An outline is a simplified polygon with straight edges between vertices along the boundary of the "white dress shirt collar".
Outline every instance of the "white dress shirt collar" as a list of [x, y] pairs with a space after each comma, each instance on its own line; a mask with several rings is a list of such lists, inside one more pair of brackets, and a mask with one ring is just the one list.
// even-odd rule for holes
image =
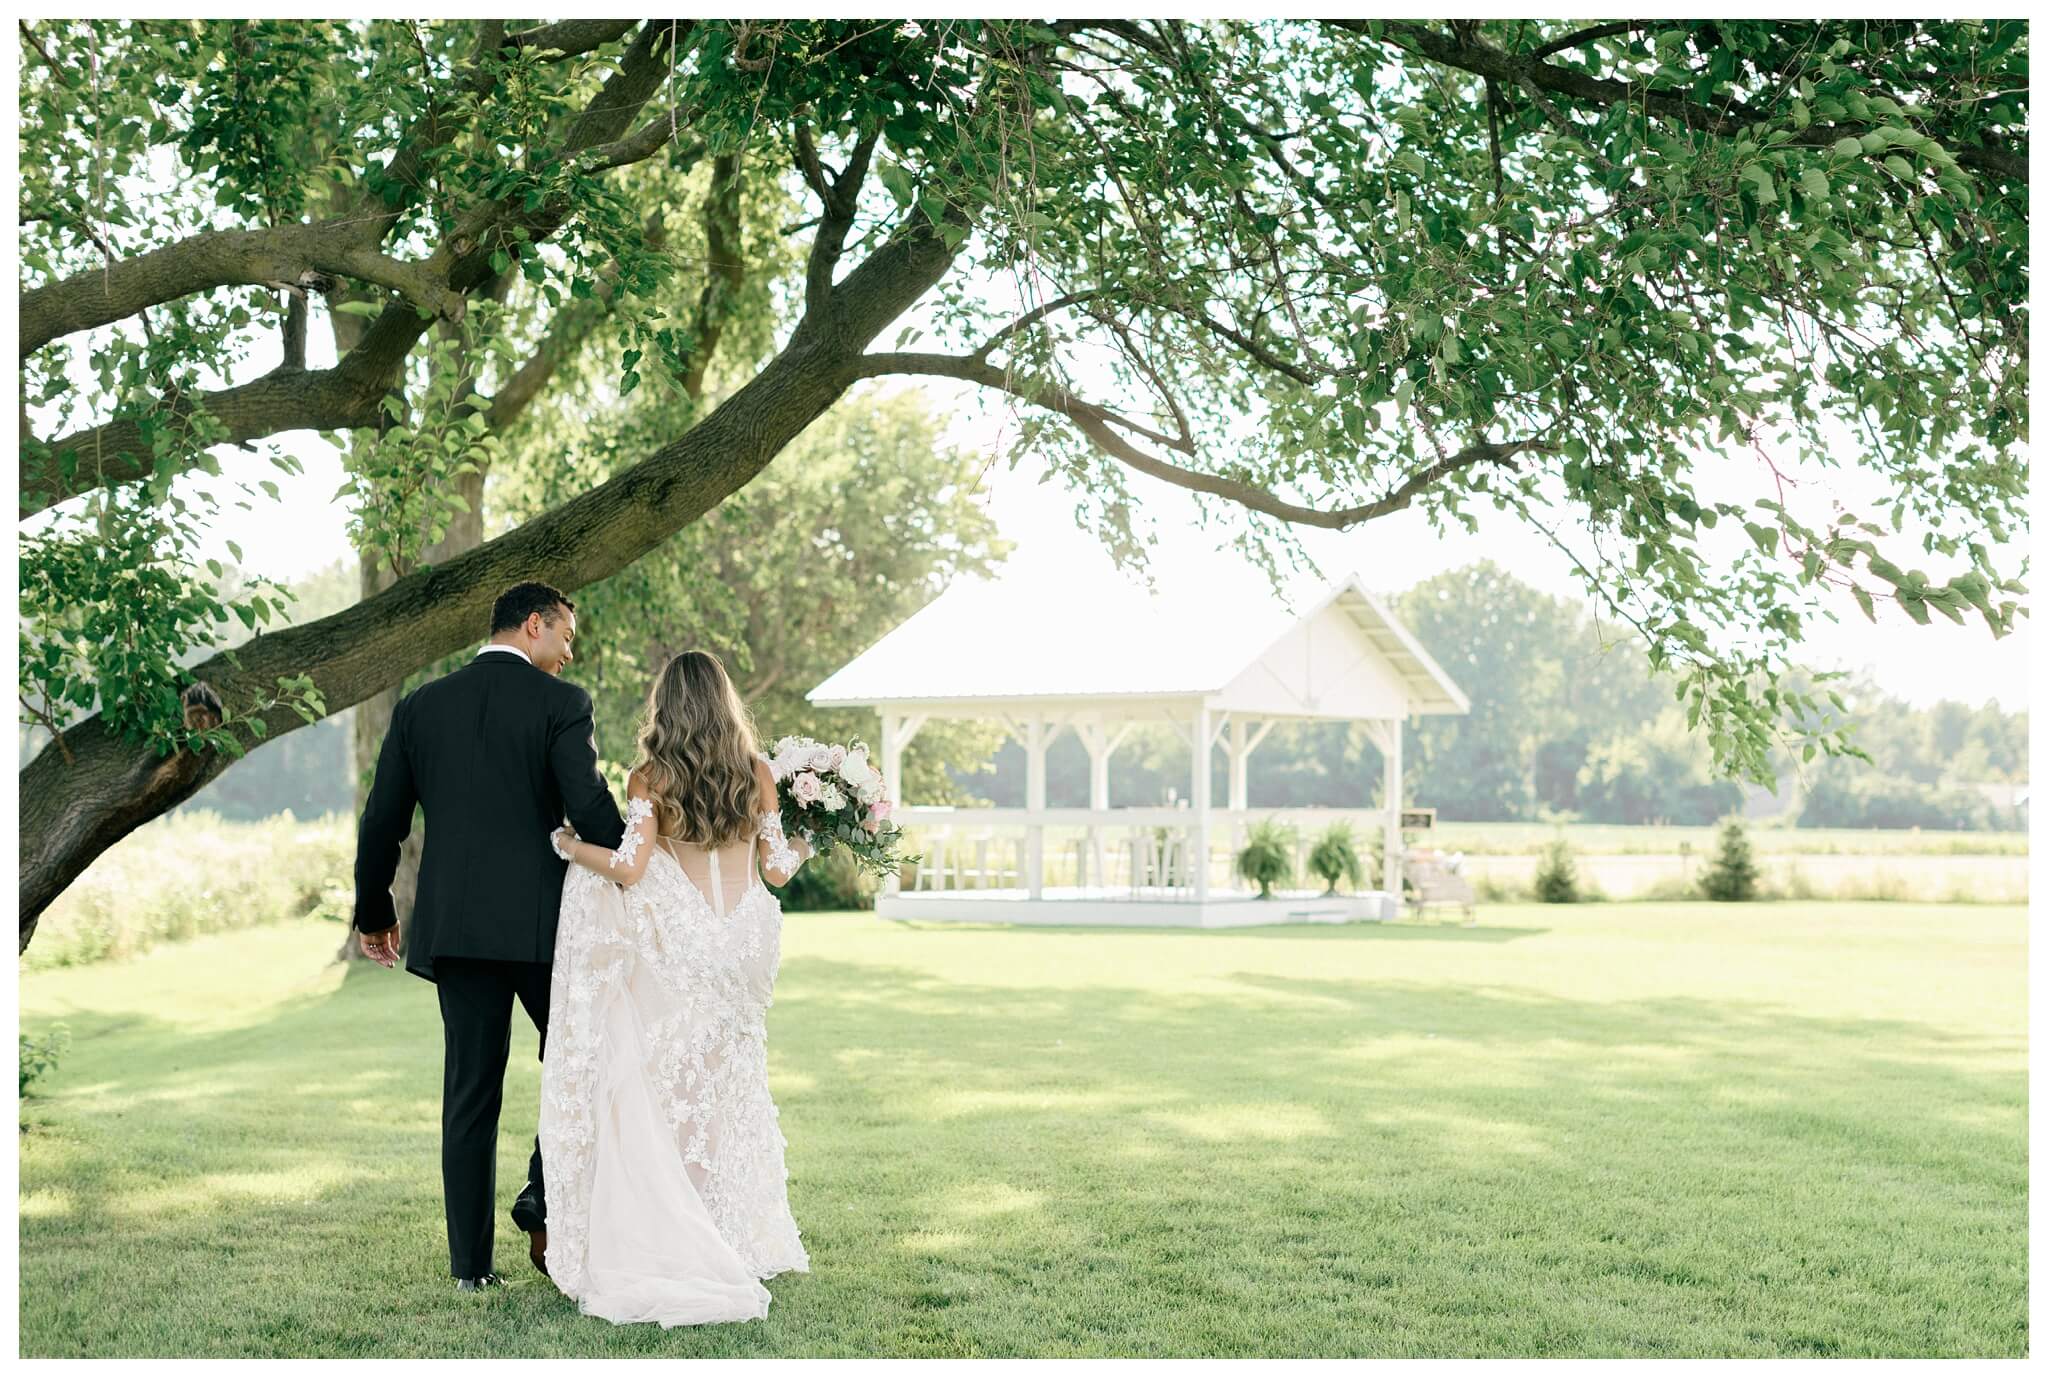
[[478, 656], [494, 651], [511, 653], [532, 664], [530, 656], [524, 651], [518, 647], [506, 644], [496, 643], [489, 643], [478, 652]]

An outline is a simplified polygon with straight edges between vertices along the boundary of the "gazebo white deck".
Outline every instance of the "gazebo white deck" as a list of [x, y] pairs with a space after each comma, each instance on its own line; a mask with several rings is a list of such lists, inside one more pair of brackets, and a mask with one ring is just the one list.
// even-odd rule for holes
[[[902, 753], [925, 723], [947, 718], [1004, 722], [1025, 749], [1026, 801], [1024, 808], [932, 808], [901, 799], [895, 814], [925, 859], [911, 874], [886, 881], [876, 907], [884, 918], [942, 921], [1215, 927], [1396, 917], [1400, 889], [1401, 725], [1421, 714], [1466, 713], [1469, 700], [1355, 574], [1332, 587], [1304, 613], [1290, 613], [1275, 600], [1228, 610], [1205, 598], [1154, 599], [1118, 581], [1083, 608], [1051, 604], [1021, 584], [962, 580], [809, 693], [819, 707], [872, 707], [880, 712], [879, 764], [892, 789], [900, 789]], [[1249, 758], [1276, 722], [1302, 720], [1362, 721], [1385, 759], [1385, 807], [1258, 809], [1246, 796]], [[1270, 816], [1294, 824], [1305, 848], [1335, 818], [1383, 831], [1389, 863], [1386, 890], [1325, 897], [1315, 890], [1279, 892], [1266, 901], [1234, 877], [1232, 862], [1248, 826]], [[1111, 756], [1134, 724], [1169, 723], [1192, 745], [1193, 765], [1185, 797], [1168, 806], [1110, 807]], [[1063, 732], [1073, 731], [1090, 758], [1089, 805], [1083, 809], [1046, 807], [1046, 749]], [[1213, 752], [1220, 746], [1228, 758], [1227, 799], [1219, 808], [1212, 799]]]

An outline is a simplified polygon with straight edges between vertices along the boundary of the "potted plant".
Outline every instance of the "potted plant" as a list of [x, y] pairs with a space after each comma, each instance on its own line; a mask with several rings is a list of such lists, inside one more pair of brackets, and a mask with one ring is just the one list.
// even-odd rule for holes
[[1318, 839], [1307, 860], [1308, 869], [1326, 882], [1325, 896], [1335, 895], [1338, 882], [1344, 879], [1355, 891], [1363, 885], [1365, 870], [1353, 828], [1348, 821], [1339, 820], [1331, 825]]
[[1291, 878], [1296, 835], [1293, 829], [1272, 818], [1251, 827], [1247, 837], [1247, 845], [1236, 855], [1235, 864], [1236, 873], [1260, 886], [1259, 899], [1270, 899], [1273, 885]]

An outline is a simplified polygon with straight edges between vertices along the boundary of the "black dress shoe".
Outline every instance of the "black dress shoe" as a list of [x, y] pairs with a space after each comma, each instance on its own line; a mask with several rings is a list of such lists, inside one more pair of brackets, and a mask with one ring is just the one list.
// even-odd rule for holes
[[494, 1287], [504, 1287], [504, 1281], [493, 1272], [474, 1278], [460, 1278], [455, 1281], [458, 1292], [475, 1292]]
[[510, 1213], [516, 1227], [528, 1233], [545, 1228], [545, 1208], [541, 1199], [530, 1187], [522, 1191], [513, 1204]]
[[529, 1188], [516, 1199], [511, 1209], [511, 1214], [516, 1226], [529, 1235], [529, 1257], [535, 1268], [544, 1275], [549, 1275], [545, 1256], [547, 1244], [544, 1209]]

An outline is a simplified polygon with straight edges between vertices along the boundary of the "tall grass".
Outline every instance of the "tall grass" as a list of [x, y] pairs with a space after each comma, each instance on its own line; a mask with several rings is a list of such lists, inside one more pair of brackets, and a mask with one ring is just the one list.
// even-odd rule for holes
[[338, 815], [301, 823], [287, 813], [261, 822], [229, 822], [206, 810], [165, 816], [142, 827], [98, 858], [44, 913], [21, 965], [32, 970], [127, 958], [166, 942], [302, 917], [317, 909], [345, 909], [354, 840], [352, 820]]

